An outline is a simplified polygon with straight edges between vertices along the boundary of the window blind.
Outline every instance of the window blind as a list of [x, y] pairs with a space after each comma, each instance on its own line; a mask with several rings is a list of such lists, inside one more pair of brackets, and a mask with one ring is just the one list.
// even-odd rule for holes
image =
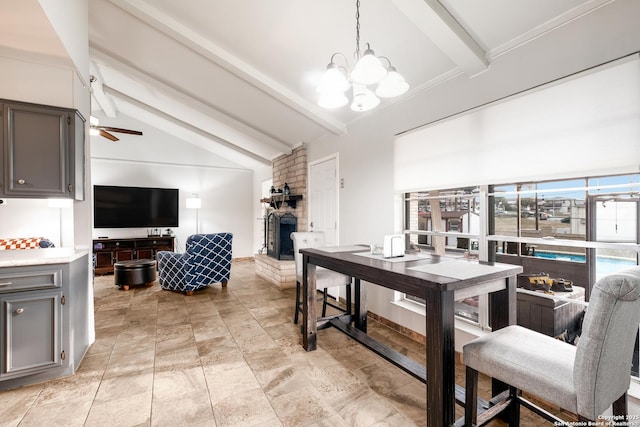
[[610, 63], [425, 126], [398, 136], [394, 139], [394, 185], [397, 192], [451, 188], [473, 185], [494, 184], [637, 172], [640, 170], [640, 63], [639, 54]]

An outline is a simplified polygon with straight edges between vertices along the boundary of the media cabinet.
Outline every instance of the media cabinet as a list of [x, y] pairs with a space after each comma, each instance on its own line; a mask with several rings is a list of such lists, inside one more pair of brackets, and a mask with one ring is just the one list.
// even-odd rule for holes
[[117, 262], [141, 259], [148, 259], [155, 260], [157, 252], [162, 251], [174, 251], [174, 242], [175, 238], [172, 236], [156, 236], [158, 237], [138, 238], [112, 239], [99, 239], [93, 240], [93, 251], [95, 255], [95, 274], [100, 275], [113, 273], [114, 264]]

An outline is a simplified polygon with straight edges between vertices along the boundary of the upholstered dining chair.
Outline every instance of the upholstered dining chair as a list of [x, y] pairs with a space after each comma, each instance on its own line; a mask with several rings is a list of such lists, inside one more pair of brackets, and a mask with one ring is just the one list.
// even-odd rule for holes
[[[322, 291], [322, 317], [326, 316], [327, 305], [348, 314], [351, 313], [351, 284], [352, 278], [337, 272], [320, 267], [316, 267], [316, 289]], [[303, 273], [302, 256], [298, 250], [308, 248], [317, 248], [326, 246], [325, 234], [322, 232], [292, 232], [290, 236], [293, 242], [296, 273], [296, 302], [294, 318], [294, 323], [298, 324], [299, 314], [302, 310], [303, 305], [301, 291], [301, 285], [303, 281]], [[346, 286], [346, 310], [328, 300], [327, 288]]]
[[162, 289], [180, 291], [188, 295], [193, 295], [194, 291], [205, 287], [210, 284], [221, 283], [224, 288], [230, 278], [232, 254], [232, 233], [217, 233], [213, 234], [195, 234], [188, 237], [185, 246], [185, 253], [180, 253], [161, 251], [157, 253], [159, 283]]
[[463, 347], [463, 356], [466, 367], [466, 389], [465, 426], [482, 425], [497, 414], [487, 411], [483, 415], [477, 416], [477, 388], [478, 370], [509, 385], [508, 395], [503, 404], [510, 426], [518, 426], [520, 404], [553, 422], [558, 423], [562, 421], [523, 397], [522, 392], [541, 398], [578, 415], [579, 419], [593, 421], [613, 404], [613, 415], [627, 416], [627, 393], [630, 383], [630, 371], [636, 337], [640, 320], [640, 267], [635, 267], [603, 277], [594, 285], [583, 322], [582, 333], [576, 347], [564, 342], [519, 326], [509, 326], [474, 340]]

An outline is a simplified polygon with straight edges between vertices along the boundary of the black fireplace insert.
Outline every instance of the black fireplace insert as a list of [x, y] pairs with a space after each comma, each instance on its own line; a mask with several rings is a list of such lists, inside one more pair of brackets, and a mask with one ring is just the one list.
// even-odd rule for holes
[[297, 217], [288, 212], [280, 214], [276, 212], [269, 213], [267, 224], [267, 255], [280, 260], [294, 260], [293, 242], [290, 237], [290, 233], [297, 231]]

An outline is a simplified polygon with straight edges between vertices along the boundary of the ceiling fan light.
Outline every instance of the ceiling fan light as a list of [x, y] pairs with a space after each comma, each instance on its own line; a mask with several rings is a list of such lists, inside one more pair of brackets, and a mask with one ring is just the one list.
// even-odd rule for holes
[[353, 101], [351, 105], [351, 110], [358, 112], [362, 112], [370, 110], [376, 107], [380, 104], [380, 99], [370, 90], [366, 86], [354, 84], [353, 89]]
[[89, 132], [91, 136], [96, 136], [100, 135], [100, 130], [92, 127], [90, 127]]
[[374, 84], [380, 82], [387, 74], [387, 70], [383, 65], [379, 58], [376, 57], [374, 51], [368, 48], [360, 59], [359, 59], [351, 73], [351, 80], [355, 83], [366, 85]]
[[99, 120], [98, 118], [94, 116], [90, 116], [90, 125], [93, 126], [98, 126], [99, 124]]
[[316, 91], [320, 93], [335, 92], [344, 92], [349, 89], [350, 85], [345, 74], [335, 63], [331, 62], [328, 66], [319, 83], [316, 88]]
[[394, 67], [390, 67], [387, 75], [379, 84], [376, 90], [376, 95], [382, 98], [392, 98], [398, 96], [407, 92], [409, 88], [409, 84], [405, 80], [402, 75], [397, 72]]
[[318, 105], [323, 108], [332, 109], [338, 108], [343, 106], [348, 103], [348, 99], [343, 92], [339, 91], [335, 91], [333, 92], [326, 92], [321, 94], [318, 101]]

